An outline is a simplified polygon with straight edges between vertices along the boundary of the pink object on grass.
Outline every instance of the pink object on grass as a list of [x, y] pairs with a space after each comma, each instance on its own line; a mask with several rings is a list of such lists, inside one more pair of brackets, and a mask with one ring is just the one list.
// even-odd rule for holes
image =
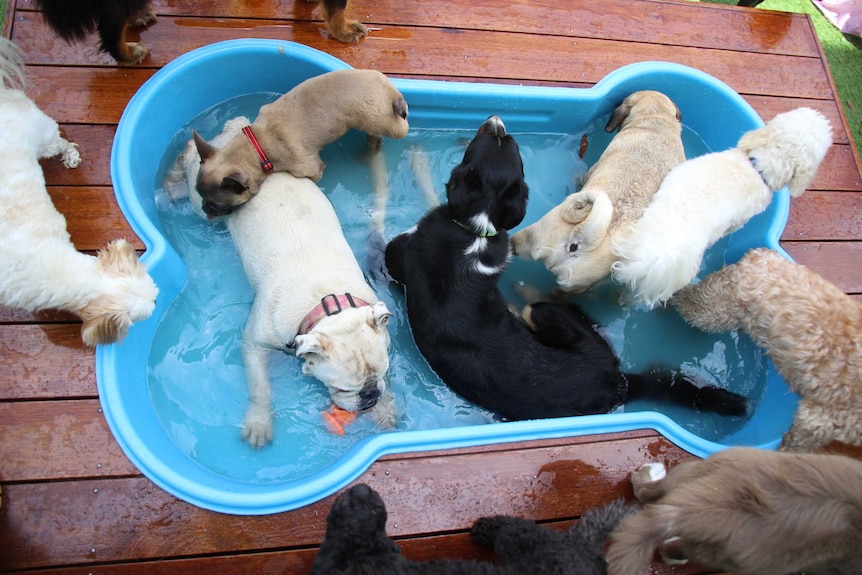
[[859, 36], [862, 36], [862, 0], [811, 0], [817, 6], [827, 19], [842, 32]]

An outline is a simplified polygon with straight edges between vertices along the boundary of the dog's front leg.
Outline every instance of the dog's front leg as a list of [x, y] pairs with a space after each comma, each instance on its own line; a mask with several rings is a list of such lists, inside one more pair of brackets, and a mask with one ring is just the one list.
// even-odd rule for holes
[[242, 437], [253, 447], [258, 448], [271, 441], [273, 436], [273, 428], [270, 383], [267, 376], [268, 358], [271, 350], [246, 339], [243, 343], [242, 352], [246, 375], [249, 403], [243, 425]]

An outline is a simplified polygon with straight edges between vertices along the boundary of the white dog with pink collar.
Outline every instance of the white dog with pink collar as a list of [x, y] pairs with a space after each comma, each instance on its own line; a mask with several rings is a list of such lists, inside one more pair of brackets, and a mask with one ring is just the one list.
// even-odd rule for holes
[[[391, 313], [366, 282], [363, 272], [343, 234], [340, 222], [329, 200], [311, 179], [295, 177], [286, 172], [277, 172], [266, 177], [253, 200], [224, 217], [246, 274], [255, 292], [255, 299], [244, 331], [243, 354], [249, 398], [242, 434], [252, 447], [261, 447], [273, 438], [273, 417], [271, 405], [271, 387], [267, 372], [267, 356], [274, 350], [293, 352], [303, 360], [302, 372], [321, 381], [328, 387], [333, 404], [348, 411], [362, 411], [373, 407], [372, 416], [382, 425], [392, 425], [394, 406], [385, 376], [389, 367], [389, 336], [387, 326]], [[204, 217], [201, 197], [189, 182], [195, 182], [201, 161], [190, 143], [179, 158], [166, 186], [174, 199], [187, 193], [194, 210]], [[236, 118], [227, 122], [222, 133], [212, 143], [219, 146], [249, 123], [247, 118]]]

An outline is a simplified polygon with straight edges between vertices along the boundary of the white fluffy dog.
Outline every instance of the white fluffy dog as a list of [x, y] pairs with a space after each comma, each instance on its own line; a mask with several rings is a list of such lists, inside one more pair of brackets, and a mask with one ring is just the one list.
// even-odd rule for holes
[[0, 91], [0, 231], [0, 303], [28, 310], [59, 309], [74, 313], [83, 320], [82, 339], [88, 345], [113, 343], [123, 338], [132, 323], [148, 318], [153, 312], [158, 290], [130, 244], [124, 240], [113, 241], [95, 257], [81, 253], [71, 243], [64, 216], [56, 210], [47, 191], [39, 159], [61, 155], [65, 166], [72, 169], [81, 163], [76, 146], [61, 137], [57, 123], [41, 111], [23, 91], [7, 87], [16, 80], [23, 86], [23, 63], [16, 45], [0, 37], [0, 66], [3, 76]]
[[679, 109], [666, 95], [655, 91], [638, 91], [628, 96], [613, 112], [605, 128], [608, 133], [620, 128], [599, 159], [586, 173], [584, 186], [550, 211], [537, 222], [516, 233], [512, 238], [513, 249], [519, 257], [532, 260], [541, 260], [556, 277], [559, 290], [563, 292], [582, 292], [609, 275], [614, 258], [611, 249], [612, 238], [622, 233], [640, 217], [649, 204], [668, 172], [685, 160]]
[[793, 198], [803, 193], [813, 178], [832, 141], [831, 125], [822, 114], [809, 108], [799, 108], [777, 115], [764, 127], [744, 133], [735, 148], [705, 155], [686, 161], [671, 171], [638, 222], [613, 242], [612, 249], [618, 260], [612, 266], [614, 279], [628, 286], [634, 299], [650, 307], [664, 303], [678, 290], [689, 283], [697, 275], [705, 251], [719, 239], [743, 226], [749, 219], [765, 210], [772, 200], [773, 193], [787, 186]]
[[783, 437], [781, 450], [813, 451], [833, 441], [862, 446], [862, 305], [812, 270], [788, 260], [776, 251], [762, 248], [749, 251], [740, 261], [708, 275], [703, 281], [682, 288], [670, 301], [684, 319], [701, 330], [716, 333], [740, 330], [765, 349], [791, 390], [801, 397], [791, 428]]
[[[342, 231], [337, 215], [328, 199], [312, 180], [280, 172], [266, 177], [254, 198], [225, 217], [244, 270], [255, 292], [255, 299], [244, 331], [242, 351], [250, 400], [241, 434], [254, 447], [261, 447], [273, 438], [273, 418], [270, 399], [271, 387], [267, 372], [267, 356], [272, 350], [293, 351], [303, 361], [302, 372], [326, 384], [334, 405], [351, 412], [375, 408], [372, 415], [379, 424], [392, 424], [392, 400], [386, 379], [389, 366], [388, 350], [390, 341], [387, 324], [391, 314], [369, 286]], [[200, 160], [191, 141], [180, 158], [189, 182], [195, 182]], [[228, 121], [223, 132], [213, 140], [214, 145], [228, 141], [249, 122], [242, 117]], [[202, 200], [193, 185], [189, 185], [190, 200], [200, 214]]]

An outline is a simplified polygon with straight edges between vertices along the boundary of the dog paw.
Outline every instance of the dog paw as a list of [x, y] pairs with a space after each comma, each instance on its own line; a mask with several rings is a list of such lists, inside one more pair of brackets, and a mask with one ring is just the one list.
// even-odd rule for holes
[[259, 448], [270, 442], [273, 436], [273, 430], [272, 415], [269, 409], [265, 407], [254, 406], [250, 406], [247, 412], [243, 426], [242, 437], [245, 440], [254, 448]]
[[156, 14], [151, 10], [143, 10], [137, 14], [129, 20], [129, 27], [136, 28], [143, 28], [156, 21]]
[[361, 39], [368, 35], [368, 28], [361, 23], [355, 20], [344, 20], [344, 26], [329, 31], [331, 36], [338, 41], [345, 43], [356, 43]]
[[145, 44], [138, 42], [136, 43], [130, 42], [126, 44], [126, 48], [123, 54], [123, 62], [129, 64], [137, 64], [143, 61], [149, 54], [149, 50]]
[[62, 163], [67, 168], [77, 168], [81, 162], [81, 158], [77, 148], [77, 144], [69, 143], [69, 147], [62, 153]]
[[642, 465], [636, 472], [637, 479], [642, 483], [653, 482], [659, 481], [665, 478], [667, 473], [665, 465], [660, 462], [650, 462]]

